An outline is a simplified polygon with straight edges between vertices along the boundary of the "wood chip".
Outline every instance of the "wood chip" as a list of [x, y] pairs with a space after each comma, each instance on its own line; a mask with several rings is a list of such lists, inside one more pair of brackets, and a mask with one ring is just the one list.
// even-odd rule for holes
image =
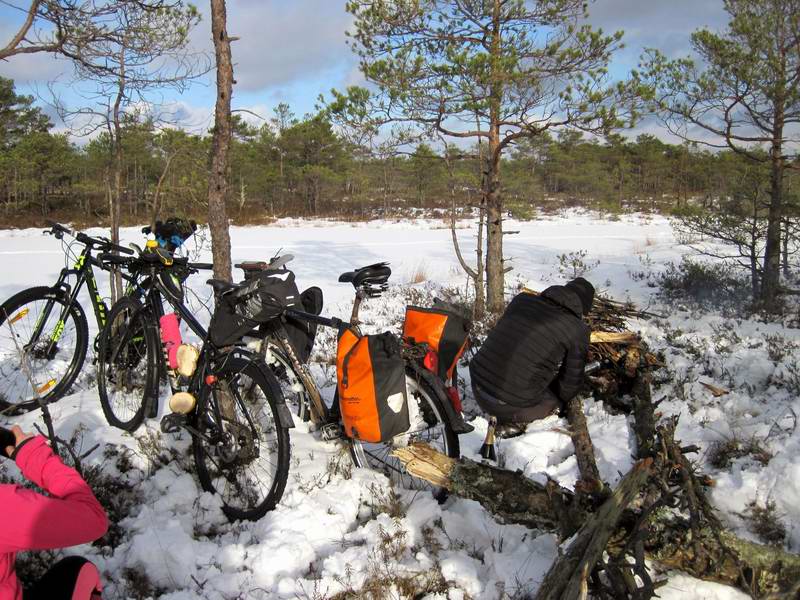
[[714, 397], [720, 397], [730, 393], [729, 390], [724, 389], [709, 383], [703, 382], [699, 382], [707, 389], [711, 392]]

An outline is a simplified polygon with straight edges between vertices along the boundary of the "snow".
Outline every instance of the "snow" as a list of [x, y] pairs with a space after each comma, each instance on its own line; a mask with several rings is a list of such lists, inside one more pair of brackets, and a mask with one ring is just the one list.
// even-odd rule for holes
[[[119, 524], [122, 534], [116, 548], [76, 547], [67, 551], [92, 557], [106, 577], [108, 598], [134, 597], [125, 569], [146, 574], [154, 597], [172, 600], [254, 598], [322, 598], [380, 580], [386, 595], [399, 598], [403, 576], [434, 579], [426, 598], [511, 598], [521, 591], [534, 591], [559, 551], [556, 537], [498, 522], [475, 502], [451, 498], [440, 506], [430, 494], [390, 488], [387, 479], [373, 472], [349, 468], [349, 457], [334, 443], [321, 441], [300, 421], [291, 432], [292, 456], [288, 486], [278, 507], [258, 522], [229, 524], [222, 514], [218, 499], [200, 490], [186, 435], [168, 436], [158, 433], [158, 420], [150, 420], [133, 436], [107, 426], [97, 399], [90, 354], [75, 392], [51, 408], [61, 438], [81, 429], [83, 451], [101, 445], [85, 461], [125, 480], [140, 494], [135, 507]], [[667, 365], [654, 392], [665, 415], [680, 414], [679, 435], [683, 442], [703, 447], [702, 466], [717, 481], [711, 496], [725, 523], [739, 535], [756, 539], [743, 516], [750, 501], [773, 502], [787, 533], [787, 549], [800, 552], [800, 435], [795, 422], [800, 409], [800, 333], [784, 324], [738, 319], [657, 304], [653, 276], [690, 250], [676, 242], [667, 218], [631, 215], [608, 221], [587, 213], [571, 212], [527, 222], [507, 222], [506, 254], [513, 259], [509, 288], [523, 284], [540, 290], [572, 275], [560, 267], [558, 255], [585, 249], [588, 278], [613, 297], [633, 301], [669, 318], [633, 323], [653, 348], [666, 352]], [[384, 259], [392, 264], [394, 284], [407, 284], [418, 274], [437, 284], [467, 287], [454, 256], [448, 226], [440, 221], [345, 223], [285, 219], [267, 227], [232, 227], [233, 261], [266, 259], [279, 251], [296, 255], [291, 265], [301, 288], [320, 285], [326, 296], [325, 315], [349, 315], [353, 288], [336, 282], [339, 273]], [[540, 482], [549, 477], [568, 487], [576, 483], [577, 467], [563, 419], [553, 416], [530, 425], [523, 436], [498, 442], [501, 464]], [[5, 298], [28, 286], [52, 284], [65, 262], [58, 242], [36, 230], [0, 231], [0, 257], [5, 260], [0, 295]], [[627, 418], [587, 399], [584, 405], [602, 476], [613, 484], [633, 464], [634, 443]], [[733, 589], [671, 573], [660, 598], [737, 599], [746, 596]], [[757, 439], [772, 456], [764, 465], [750, 456], [734, 458], [729, 468], [714, 468], [708, 461], [711, 444], [734, 437], [744, 441]], [[402, 317], [403, 296], [393, 294], [365, 303], [364, 318], [370, 331], [386, 329]], [[487, 423], [468, 396], [465, 403], [476, 431], [460, 437], [462, 454], [477, 460]], [[202, 275], [193, 277], [191, 304], [202, 316], [212, 297]], [[458, 234], [465, 258], [474, 257], [474, 238], [467, 222], [459, 224]], [[326, 395], [332, 394], [330, 369], [315, 363], [313, 371]], [[700, 381], [727, 388], [731, 393], [715, 399]], [[97, 329], [86, 294], [82, 299], [93, 339]], [[122, 241], [143, 241], [136, 227], [122, 230]], [[39, 414], [35, 412], [14, 420], [30, 431]], [[189, 246], [198, 260], [210, 260], [209, 248]], [[103, 453], [109, 447], [126, 456], [127, 466]], [[776, 335], [786, 340], [783, 356], [775, 360]], [[98, 276], [101, 292], [108, 289], [106, 278]]]

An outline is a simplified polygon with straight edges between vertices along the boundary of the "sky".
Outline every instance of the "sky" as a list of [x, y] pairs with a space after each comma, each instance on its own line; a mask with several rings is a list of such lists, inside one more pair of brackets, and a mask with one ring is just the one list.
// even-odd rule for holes
[[[297, 117], [312, 112], [320, 94], [363, 82], [355, 57], [347, 45], [345, 32], [352, 24], [352, 17], [345, 11], [345, 0], [228, 0], [228, 33], [239, 38], [232, 46], [235, 80], [233, 108], [248, 111], [242, 113], [249, 121], [257, 123], [272, 116], [274, 107], [281, 102], [288, 103]], [[726, 22], [721, 0], [597, 0], [590, 4], [590, 23], [608, 32], [623, 30], [626, 47], [615, 56], [610, 72], [621, 77], [635, 66], [644, 47], [656, 47], [672, 57], [688, 54], [691, 31], [703, 27], [720, 31]], [[68, 61], [44, 54], [16, 56], [0, 64], [0, 75], [14, 79], [19, 91], [36, 95], [46, 101], [50, 96], [48, 84], [58, 90], [64, 102], [71, 105], [85, 103], [85, 96], [72, 81], [72, 67]], [[213, 119], [214, 81], [212, 72], [180, 94], [169, 92], [163, 97], [180, 126], [199, 133], [208, 129]], [[13, 7], [29, 5], [28, 0], [0, 0], [0, 45], [5, 45], [24, 15]], [[192, 34], [191, 44], [194, 50], [212, 50], [208, 2], [197, 3], [203, 18]], [[647, 123], [642, 127], [661, 136], [657, 123]], [[55, 113], [42, 102], [49, 114]]]

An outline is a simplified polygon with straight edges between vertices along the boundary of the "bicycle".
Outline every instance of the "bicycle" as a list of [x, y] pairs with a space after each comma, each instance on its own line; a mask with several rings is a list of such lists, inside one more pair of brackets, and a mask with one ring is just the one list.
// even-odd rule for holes
[[[188, 432], [192, 438], [193, 454], [202, 489], [221, 495], [224, 513], [232, 520], [260, 518], [280, 500], [287, 481], [290, 449], [288, 429], [294, 427], [291, 413], [285, 404], [279, 385], [259, 356], [231, 343], [221, 344], [200, 324], [183, 301], [183, 296], [175, 285], [173, 276], [196, 272], [212, 266], [174, 258], [165, 252], [143, 252], [137, 258], [103, 257], [141, 277], [145, 275], [149, 284], [133, 294], [118, 301], [110, 311], [107, 324], [100, 336], [98, 387], [102, 407], [109, 424], [132, 432], [142, 424], [146, 413], [159, 398], [159, 372], [168, 372], [172, 395], [169, 406], [174, 411], [161, 419], [161, 430], [165, 433]], [[164, 299], [203, 342], [194, 356], [196, 366], [189, 372], [180, 367], [177, 372], [170, 368], [160, 346], [159, 322], [164, 313]], [[238, 285], [211, 279], [217, 304], [229, 303], [253, 294], [257, 282]]]
[[[281, 317], [265, 324], [259, 332], [262, 338], [260, 350], [284, 389], [284, 395], [292, 394], [296, 396], [298, 416], [304, 420], [310, 420], [321, 432], [322, 437], [327, 440], [342, 439], [344, 435], [338, 408], [338, 389], [330, 409], [326, 404], [307, 364], [298, 357], [285, 328], [287, 318], [313, 323], [338, 330], [346, 326], [357, 335], [361, 334], [359, 317], [360, 307], [365, 299], [379, 297], [387, 288], [391, 271], [387, 263], [379, 263], [341, 274], [338, 282], [351, 283], [355, 289], [355, 298], [349, 321], [345, 323], [339, 318], [328, 318], [289, 307]], [[395, 447], [403, 446], [416, 441], [424, 441], [444, 454], [457, 459], [460, 455], [458, 435], [474, 430], [454, 408], [441, 380], [425, 366], [426, 349], [416, 345], [404, 344], [403, 355], [406, 367], [406, 381], [412, 425], [406, 433], [384, 443], [368, 443], [352, 438], [346, 438], [354, 465], [382, 472], [395, 482], [409, 489], [431, 489], [430, 484], [408, 474], [392, 453]], [[265, 274], [276, 271], [275, 266], [283, 267], [288, 260], [280, 260], [263, 269]]]
[[[22, 290], [4, 302], [0, 309], [0, 406], [5, 414], [19, 414], [38, 408], [40, 399], [47, 403], [57, 401], [68, 391], [77, 378], [84, 363], [88, 347], [88, 320], [77, 298], [86, 284], [98, 327], [102, 329], [107, 320], [108, 308], [98, 290], [94, 267], [108, 271], [111, 267], [95, 256], [94, 251], [133, 254], [132, 250], [114, 243], [103, 237], [93, 237], [81, 232], [75, 232], [54, 222], [44, 233], [63, 241], [65, 235], [74, 237], [74, 243], [84, 245], [72, 268], [64, 267], [53, 286], [40, 286]], [[136, 286], [136, 281], [125, 276], [130, 288]], [[71, 244], [65, 247], [65, 256], [71, 255]], [[72, 286], [67, 280], [76, 276], [76, 280]], [[34, 381], [34, 375], [41, 379], [38, 383]]]

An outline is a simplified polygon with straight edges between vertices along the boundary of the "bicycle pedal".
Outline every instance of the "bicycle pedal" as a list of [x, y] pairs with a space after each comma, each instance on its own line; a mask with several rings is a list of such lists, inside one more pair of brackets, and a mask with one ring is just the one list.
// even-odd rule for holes
[[338, 423], [326, 423], [320, 429], [320, 436], [323, 441], [334, 441], [342, 439], [345, 437], [343, 427]]
[[168, 434], [176, 433], [182, 430], [186, 422], [186, 416], [176, 413], [171, 413], [166, 415], [161, 419], [160, 428], [163, 433], [170, 433]]

